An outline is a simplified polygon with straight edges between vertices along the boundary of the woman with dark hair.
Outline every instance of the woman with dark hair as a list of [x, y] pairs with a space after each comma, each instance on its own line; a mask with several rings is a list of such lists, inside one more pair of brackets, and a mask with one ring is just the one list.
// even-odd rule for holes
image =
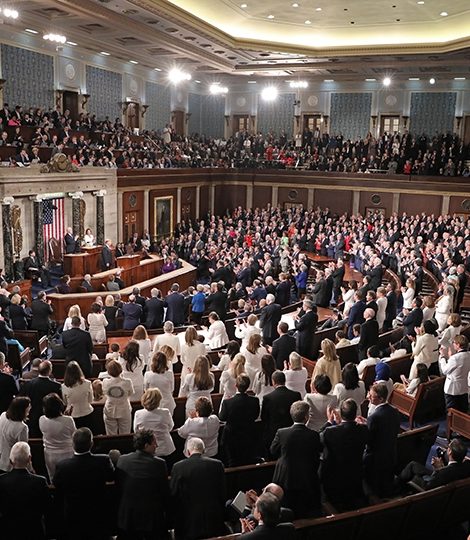
[[276, 369], [274, 358], [269, 354], [264, 354], [261, 359], [261, 370], [256, 374], [253, 385], [253, 390], [260, 403], [260, 408], [263, 401], [264, 396], [270, 393], [274, 390], [271, 379], [272, 375]]
[[26, 421], [31, 408], [31, 402], [29, 397], [15, 397], [10, 404], [7, 411], [3, 412], [0, 416], [0, 470], [5, 472], [11, 470], [10, 457], [10, 453], [11, 449], [16, 442], [23, 441], [28, 442], [29, 430]]
[[185, 376], [193, 369], [196, 358], [201, 355], [204, 355], [206, 351], [205, 345], [200, 341], [195, 326], [189, 326], [185, 332], [185, 341], [181, 347], [181, 353], [180, 358], [182, 365], [181, 380], [184, 380]]
[[429, 369], [431, 374], [439, 375], [438, 363], [439, 353], [439, 345], [437, 335], [437, 329], [435, 323], [431, 320], [429, 320], [424, 322], [420, 328], [417, 328], [417, 334], [416, 341], [412, 342], [412, 354], [413, 362], [408, 379], [411, 380], [417, 378], [417, 364], [424, 363]]
[[211, 400], [211, 392], [213, 391], [215, 382], [214, 380], [214, 376], [210, 371], [210, 364], [207, 357], [201, 355], [196, 360], [193, 371], [187, 375], [181, 385], [180, 396], [186, 397], [186, 417], [189, 417], [191, 412], [195, 409], [195, 403], [198, 397], [204, 396]]
[[250, 389], [252, 389], [257, 373], [261, 371], [261, 358], [268, 353], [267, 349], [261, 344], [262, 336], [259, 334], [252, 334], [249, 339], [248, 343], [246, 347], [242, 347], [240, 352], [245, 356], [246, 361], [245, 370], [250, 379]]
[[230, 340], [227, 345], [225, 352], [219, 352], [220, 361], [217, 365], [217, 369], [222, 370], [227, 370], [230, 364], [234, 358], [240, 351], [240, 344], [234, 340]]
[[43, 436], [44, 452], [46, 467], [51, 482], [55, 472], [57, 462], [73, 456], [74, 452], [72, 442], [72, 436], [76, 429], [75, 423], [72, 417], [64, 415], [65, 407], [64, 401], [55, 393], [47, 394], [43, 399], [43, 405], [44, 415], [39, 418], [39, 426]]
[[420, 385], [429, 381], [429, 376], [428, 367], [422, 363], [418, 363], [416, 366], [416, 378], [409, 380], [402, 374], [401, 377], [402, 383], [394, 383], [394, 389], [399, 390], [408, 394], [414, 398]]
[[167, 356], [161, 351], [157, 351], [153, 355], [150, 366], [150, 370], [146, 371], [144, 378], [144, 389], [147, 390], [151, 388], [158, 388], [162, 396], [161, 403], [161, 407], [169, 410], [171, 415], [172, 415], [176, 406], [173, 394], [175, 381], [174, 380], [174, 374], [170, 367]]
[[350, 362], [343, 367], [342, 374], [342, 382], [337, 383], [334, 388], [333, 393], [337, 398], [339, 405], [343, 401], [350, 398], [356, 402], [359, 412], [361, 409], [361, 404], [364, 400], [366, 395], [364, 382], [360, 380], [357, 368], [355, 364]]
[[327, 422], [327, 411], [328, 407], [337, 407], [337, 398], [331, 394], [332, 385], [329, 377], [325, 374], [319, 374], [311, 381], [311, 393], [307, 393], [304, 399], [308, 404], [310, 408], [309, 415], [309, 420], [307, 424], [307, 428], [317, 431]]
[[217, 456], [218, 450], [218, 435], [220, 426], [220, 422], [217, 416], [213, 412], [213, 408], [211, 400], [206, 397], [202, 396], [196, 400], [195, 407], [195, 411], [191, 412], [184, 425], [178, 429], [179, 436], [186, 439], [184, 453], [185, 457], [189, 457], [187, 450], [187, 443], [190, 438], [195, 437], [199, 438], [204, 441], [205, 447], [204, 455], [211, 457]]
[[70, 276], [66, 274], [61, 277], [59, 285], [56, 288], [58, 293], [63, 294], [70, 294], [72, 291], [70, 284], [71, 280]]
[[89, 332], [91, 336], [93, 343], [102, 343], [106, 342], [106, 326], [109, 324], [105, 316], [102, 312], [102, 305], [96, 302], [91, 305], [91, 313], [89, 313], [87, 317], [87, 321], [89, 326]]
[[85, 378], [82, 370], [79, 364], [75, 361], [70, 361], [65, 369], [64, 380], [61, 389], [64, 402], [69, 413], [73, 418], [77, 428], [86, 427], [93, 429], [93, 406], [91, 405], [93, 401], [93, 394], [91, 382]]
[[134, 391], [130, 398], [131, 401], [137, 401], [141, 399], [143, 393], [144, 377], [143, 373], [144, 363], [140, 357], [139, 352], [139, 344], [135, 341], [131, 340], [127, 345], [124, 350], [122, 357], [118, 361], [121, 365], [123, 369], [123, 377], [132, 380]]

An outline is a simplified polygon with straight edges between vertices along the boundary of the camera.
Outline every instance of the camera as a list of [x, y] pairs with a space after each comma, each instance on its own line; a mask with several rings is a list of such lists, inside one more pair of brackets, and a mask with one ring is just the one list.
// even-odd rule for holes
[[441, 447], [438, 447], [436, 450], [436, 454], [438, 458], [443, 459], [445, 458], [446, 454], [446, 450]]

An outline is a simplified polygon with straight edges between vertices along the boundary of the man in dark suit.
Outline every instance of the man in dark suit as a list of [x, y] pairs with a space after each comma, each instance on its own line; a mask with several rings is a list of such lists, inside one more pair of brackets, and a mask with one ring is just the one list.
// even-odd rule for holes
[[73, 230], [70, 226], [69, 228], [68, 226], [66, 235], [64, 237], [65, 249], [65, 253], [68, 254], [72, 254], [78, 252], [79, 248], [78, 239], [78, 235], [73, 235]]
[[164, 304], [167, 309], [165, 319], [165, 321], [169, 321], [173, 322], [174, 326], [183, 326], [185, 319], [185, 313], [184, 309], [185, 305], [185, 300], [183, 295], [179, 291], [179, 285], [175, 282], [171, 287], [170, 293], [167, 296], [164, 301]]
[[102, 249], [101, 256], [101, 270], [104, 271], [114, 268], [113, 254], [111, 250], [111, 240], [106, 239]]
[[170, 482], [170, 488], [173, 504], [174, 523], [176, 540], [193, 540], [226, 534], [226, 529], [224, 524], [225, 502], [225, 481], [223, 464], [218, 460], [203, 456], [205, 446], [201, 439], [193, 437], [187, 443], [188, 458], [178, 462], [173, 467]]
[[65, 357], [66, 363], [73, 360], [78, 362], [86, 378], [92, 377], [92, 362], [91, 357], [93, 350], [93, 344], [89, 332], [80, 329], [81, 322], [79, 317], [72, 317], [72, 328], [62, 333], [62, 342], [65, 349]]
[[378, 496], [382, 497], [390, 495], [393, 490], [394, 473], [397, 459], [397, 437], [400, 430], [400, 415], [396, 408], [387, 403], [388, 389], [384, 383], [375, 383], [369, 391], [369, 400], [371, 404], [376, 406], [375, 410], [367, 419], [367, 425], [369, 429], [369, 439], [364, 457], [364, 463], [365, 477], [369, 485]]
[[21, 395], [29, 397], [31, 401], [31, 409], [28, 422], [29, 428], [29, 437], [41, 437], [42, 434], [39, 428], [39, 419], [43, 414], [43, 398], [50, 393], [56, 393], [61, 397], [61, 384], [51, 379], [52, 371], [52, 364], [48, 359], [40, 363], [38, 377], [29, 381], [22, 386], [20, 393]]
[[231, 467], [251, 464], [256, 462], [256, 450], [253, 443], [255, 439], [256, 431], [255, 423], [259, 415], [260, 409], [258, 398], [251, 396], [246, 393], [250, 385], [250, 380], [248, 376], [243, 374], [238, 376], [236, 380], [237, 393], [230, 399], [224, 400], [219, 414], [219, 418], [222, 422], [226, 422], [222, 436], [222, 444], [225, 453], [227, 466]]
[[353, 328], [354, 324], [362, 324], [364, 321], [364, 317], [363, 315], [366, 308], [366, 305], [364, 301], [364, 297], [362, 291], [357, 290], [354, 296], [355, 303], [351, 306], [348, 317], [347, 321], [348, 331], [348, 339], [352, 339], [354, 337], [353, 332]]
[[276, 292], [275, 296], [276, 298], [276, 302], [282, 307], [287, 306], [290, 302], [291, 283], [290, 282], [287, 275], [282, 272], [279, 276], [280, 281], [276, 287]]
[[298, 314], [294, 315], [296, 334], [296, 349], [299, 354], [308, 358], [312, 357], [313, 340], [318, 319], [316, 308], [312, 300], [304, 299], [302, 306], [303, 315]]
[[271, 492], [266, 492], [259, 496], [255, 504], [254, 515], [254, 519], [261, 524], [255, 527], [251, 520], [243, 519], [242, 524], [243, 539], [252, 540], [292, 540], [295, 536], [295, 529], [292, 523], [280, 522], [281, 508], [279, 498]]
[[1, 514], [0, 523], [2, 540], [42, 540], [46, 538], [43, 525], [43, 519], [51, 503], [51, 493], [45, 478], [31, 473], [31, 451], [27, 442], [16, 442], [10, 452], [11, 471], [0, 476], [0, 500]]
[[331, 276], [329, 276], [330, 284], [328, 282], [325, 276], [325, 272], [321, 271], [317, 271], [316, 280], [312, 293], [314, 302], [317, 306], [324, 307], [328, 307], [330, 303], [332, 291], [333, 283]]
[[91, 431], [87, 428], [80, 428], [73, 435], [72, 441], [75, 456], [58, 462], [53, 480], [57, 495], [63, 504], [64, 525], [67, 532], [66, 536], [67, 540], [82, 540], [86, 538], [92, 540], [103, 540], [109, 538], [108, 524], [103, 513], [103, 502], [106, 496], [106, 483], [114, 480], [114, 467], [108, 455], [92, 454], [93, 436]]
[[456, 312], [458, 312], [460, 308], [460, 305], [463, 301], [465, 293], [465, 288], [467, 284], [468, 279], [465, 271], [465, 267], [463, 264], [459, 264], [457, 267], [458, 284], [459, 286], [457, 295]]
[[399, 475], [401, 482], [406, 483], [412, 481], [420, 487], [427, 490], [442, 486], [454, 481], [470, 477], [470, 461], [465, 460], [467, 449], [460, 439], [453, 439], [449, 444], [447, 450], [448, 463], [446, 465], [443, 457], [433, 457], [431, 461], [432, 466], [432, 470], [427, 468], [419, 462], [413, 461], [408, 464]]
[[378, 344], [379, 336], [379, 331], [378, 324], [375, 318], [375, 313], [371, 308], [367, 308], [364, 313], [365, 322], [361, 326], [360, 337], [358, 345], [358, 352], [359, 360], [363, 360], [367, 355], [367, 351], [370, 347]]
[[296, 350], [296, 339], [288, 334], [288, 324], [284, 322], [278, 322], [277, 330], [280, 337], [273, 342], [272, 347], [270, 351], [275, 361], [276, 369], [280, 370], [284, 370], [284, 364], [289, 358], [290, 353]]
[[334, 409], [329, 408], [327, 412], [328, 421], [321, 435], [323, 446], [323, 457], [320, 475], [327, 498], [338, 510], [343, 511], [352, 510], [360, 507], [366, 503], [362, 485], [363, 477], [363, 468], [362, 463], [364, 451], [368, 440], [368, 429], [366, 425], [357, 424], [355, 421], [357, 413], [357, 403], [352, 399], [346, 399], [341, 403], [339, 413]]
[[277, 327], [282, 317], [281, 306], [275, 302], [275, 297], [271, 294], [267, 294], [266, 301], [267, 305], [261, 310], [259, 321], [260, 328], [262, 329], [263, 340], [265, 345], [272, 345], [273, 341], [278, 338]]
[[31, 306], [32, 316], [31, 329], [37, 330], [40, 336], [47, 335], [51, 324], [50, 315], [52, 315], [53, 311], [50, 300], [48, 300], [45, 292], [41, 290], [38, 294], [36, 299], [32, 301]]
[[332, 272], [331, 276], [333, 283], [333, 304], [337, 304], [341, 292], [340, 290], [342, 286], [344, 278], [345, 272], [345, 267], [342, 258], [339, 258], [336, 263], [330, 263]]
[[15, 396], [18, 392], [17, 385], [14, 378], [11, 374], [11, 368], [5, 364], [5, 355], [2, 353], [0, 353], [0, 413], [1, 413], [7, 410], [11, 402]]
[[265, 445], [268, 451], [278, 429], [292, 425], [292, 419], [290, 413], [290, 408], [293, 403], [301, 399], [300, 393], [287, 389], [285, 385], [286, 380], [284, 372], [277, 370], [272, 374], [272, 381], [274, 388], [272, 392], [264, 396], [262, 405], [261, 418], [263, 424]]
[[120, 307], [124, 317], [123, 324], [123, 330], [134, 330], [140, 323], [143, 311], [142, 306], [136, 302], [136, 298], [134, 294], [130, 294], [128, 298], [128, 302], [125, 303]]
[[42, 286], [44, 288], [52, 286], [50, 274], [48, 270], [45, 265], [41, 264], [34, 250], [30, 250], [26, 259], [24, 263], [24, 268], [25, 272], [30, 272], [40, 277]]
[[142, 313], [140, 321], [142, 324], [145, 320], [145, 316], [144, 312], [146, 300], [146, 298], [140, 294], [140, 288], [138, 287], [134, 287], [132, 293], [135, 297], [135, 300], [136, 304], [140, 305], [142, 309]]
[[208, 312], [214, 311], [219, 315], [220, 320], [224, 321], [226, 317], [227, 313], [227, 293], [223, 291], [224, 287], [224, 282], [220, 282], [211, 284], [211, 294], [206, 298], [205, 303], [205, 307]]
[[116, 464], [116, 479], [120, 497], [118, 516], [118, 528], [123, 531], [123, 538], [145, 540], [162, 540], [168, 538], [169, 485], [166, 464], [164, 460], [154, 455], [158, 444], [152, 430], [140, 430], [134, 436], [134, 444], [135, 452], [121, 456]]
[[155, 288], [151, 288], [151, 298], [146, 300], [145, 304], [144, 311], [146, 317], [144, 325], [148, 329], [160, 328], [163, 326], [164, 312], [164, 302], [161, 298], [159, 289]]
[[93, 287], [91, 281], [91, 275], [89, 274], [85, 274], [83, 280], [80, 286], [86, 289], [86, 292], [93, 292]]
[[397, 296], [394, 287], [390, 281], [386, 287], [387, 294], [386, 295], [387, 300], [386, 313], [383, 328], [383, 332], [391, 330], [393, 321], [396, 317], [397, 313]]
[[403, 314], [405, 315], [403, 320], [404, 334], [407, 335], [414, 331], [416, 327], [420, 327], [422, 323], [423, 319], [423, 312], [421, 308], [423, 302], [421, 297], [415, 297], [412, 303], [412, 310], [410, 311], [406, 309], [403, 310]]
[[321, 509], [321, 501], [320, 482], [318, 476], [318, 469], [320, 461], [321, 443], [317, 432], [306, 427], [309, 417], [309, 405], [303, 401], [295, 401], [290, 408], [290, 416], [295, 425], [278, 430], [270, 448], [271, 454], [278, 459], [273, 478], [273, 482], [279, 484], [284, 490], [285, 505], [293, 511], [296, 519], [308, 518], [320, 515]]
[[366, 273], [369, 277], [369, 289], [376, 291], [379, 286], [380, 288], [382, 281], [382, 277], [383, 273], [382, 264], [380, 257], [375, 257], [371, 262], [371, 269]]

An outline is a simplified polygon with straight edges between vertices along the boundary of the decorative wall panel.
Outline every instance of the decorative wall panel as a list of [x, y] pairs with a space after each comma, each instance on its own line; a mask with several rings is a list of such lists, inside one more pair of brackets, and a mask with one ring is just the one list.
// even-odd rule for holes
[[292, 93], [278, 95], [277, 99], [273, 101], [266, 101], [259, 97], [257, 119], [257, 130], [264, 133], [271, 132], [279, 136], [281, 131], [285, 131], [288, 137], [292, 136], [295, 94]]
[[199, 94], [189, 93], [188, 98], [188, 111], [191, 115], [189, 119], [188, 126], [188, 134], [192, 135], [196, 133], [201, 134], [201, 100], [202, 96]]
[[330, 121], [330, 134], [342, 134], [345, 139], [356, 139], [365, 137], [369, 131], [372, 99], [372, 93], [331, 93]]
[[423, 134], [432, 135], [449, 131], [453, 132], [453, 126], [456, 106], [457, 92], [417, 92], [411, 94], [410, 121], [410, 131], [414, 134], [418, 135]]
[[98, 120], [103, 120], [107, 115], [112, 122], [117, 117], [121, 118], [121, 107], [119, 103], [122, 101], [122, 74], [87, 65], [86, 68], [86, 82], [87, 92], [90, 96], [88, 104], [88, 109], [91, 114], [95, 114]]
[[145, 86], [145, 100], [147, 105], [149, 105], [145, 118], [146, 129], [155, 130], [161, 130], [170, 122], [171, 114], [171, 92], [169, 87], [152, 82], [146, 81]]

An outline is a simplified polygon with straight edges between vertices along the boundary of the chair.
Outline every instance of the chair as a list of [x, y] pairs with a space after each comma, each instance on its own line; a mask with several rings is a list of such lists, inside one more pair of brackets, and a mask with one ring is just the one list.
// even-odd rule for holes
[[62, 246], [61, 242], [54, 238], [49, 238], [48, 244], [49, 264], [55, 266], [61, 266], [63, 263]]
[[435, 442], [439, 426], [438, 424], [434, 424], [400, 433], [397, 438], [397, 462], [396, 471], [397, 475], [410, 461], [416, 461], [425, 466], [426, 461], [432, 446]]

